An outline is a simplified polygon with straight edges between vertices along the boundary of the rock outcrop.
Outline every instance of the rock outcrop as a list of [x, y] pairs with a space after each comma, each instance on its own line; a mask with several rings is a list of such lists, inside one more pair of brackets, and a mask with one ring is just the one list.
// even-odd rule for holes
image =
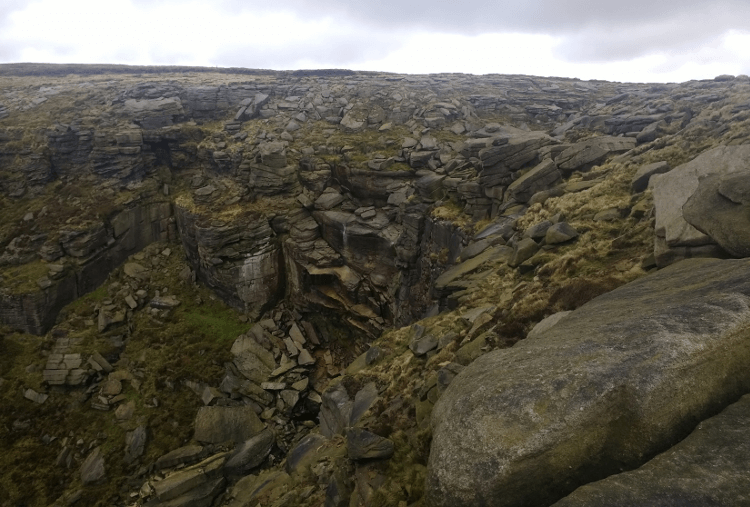
[[[281, 72], [238, 69], [142, 68], [2, 65], [0, 112], [0, 428], [7, 433], [8, 452], [0, 456], [0, 503], [34, 505], [186, 506], [191, 505], [523, 505], [552, 503], [591, 480], [595, 492], [618, 480], [647, 482], [651, 459], [748, 391], [748, 261], [682, 260], [687, 257], [747, 257], [749, 79], [743, 76], [661, 85], [520, 76], [410, 75], [332, 70]], [[699, 473], [711, 460], [689, 457], [677, 446], [674, 455]], [[745, 465], [712, 436], [711, 441], [741, 471]], [[681, 498], [719, 500], [689, 488]]]

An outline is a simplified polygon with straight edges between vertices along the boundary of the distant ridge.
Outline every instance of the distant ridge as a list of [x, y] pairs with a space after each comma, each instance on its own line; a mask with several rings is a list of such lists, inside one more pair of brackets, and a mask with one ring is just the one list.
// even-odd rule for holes
[[300, 77], [305, 76], [341, 76], [361, 74], [381, 74], [378, 72], [354, 71], [347, 69], [318, 69], [281, 71], [266, 69], [254, 69], [238, 67], [211, 67], [189, 66], [140, 66], [113, 64], [59, 64], [37, 63], [11, 63], [9, 64], [0, 64], [0, 75], [9, 76], [63, 76], [71, 74], [87, 75], [110, 74], [135, 74], [139, 73], [150, 74], [183, 73], [191, 72], [254, 75], [272, 75], [289, 74]]

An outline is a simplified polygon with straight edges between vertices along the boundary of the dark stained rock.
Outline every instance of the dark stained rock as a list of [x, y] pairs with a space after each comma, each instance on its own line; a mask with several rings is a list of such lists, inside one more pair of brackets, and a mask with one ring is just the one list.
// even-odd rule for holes
[[267, 220], [256, 214], [241, 214], [229, 222], [218, 222], [211, 219], [210, 215], [199, 215], [177, 205], [175, 211], [181, 239], [187, 258], [195, 270], [197, 278], [207, 284], [226, 302], [236, 308], [256, 312], [275, 303], [281, 287], [281, 249]]
[[432, 173], [427, 174], [416, 181], [415, 185], [419, 196], [426, 202], [434, 202], [442, 198], [444, 193], [442, 183], [446, 176], [431, 172]]
[[547, 219], [532, 226], [525, 230], [522, 237], [525, 238], [530, 238], [536, 241], [539, 241], [545, 238], [547, 231], [553, 226], [552, 222]]
[[750, 425], [750, 395], [745, 395], [740, 401], [728, 407], [718, 415], [700, 423], [687, 438], [634, 471], [613, 475], [603, 480], [580, 487], [569, 496], [556, 503], [554, 507], [611, 507], [627, 505], [656, 506], [729, 506], [750, 504], [750, 490], [747, 479], [750, 475], [750, 464], [747, 459], [750, 454], [750, 434], [747, 430]]
[[743, 331], [750, 316], [750, 260], [694, 259], [680, 262], [590, 301], [534, 339], [521, 341], [510, 349], [493, 351], [482, 356], [457, 375], [436, 405], [432, 415], [433, 439], [428, 468], [427, 501], [433, 506], [549, 504], [583, 484], [644, 463], [648, 458], [680, 441], [699, 422], [750, 389], [750, 345]]

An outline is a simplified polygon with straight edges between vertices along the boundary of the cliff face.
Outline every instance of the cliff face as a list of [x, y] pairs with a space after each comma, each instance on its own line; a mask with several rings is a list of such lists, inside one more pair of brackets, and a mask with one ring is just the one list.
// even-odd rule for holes
[[[406, 75], [348, 72], [120, 72], [110, 75], [84, 65], [65, 77], [9, 65], [0, 79], [0, 338], [0, 385], [7, 381], [0, 419], [9, 451], [0, 463], [0, 501], [41, 505], [73, 501], [114, 505], [404, 505], [549, 505], [586, 483], [641, 465], [739, 397], [750, 383], [744, 376], [747, 291], [742, 281], [743, 261], [685, 259], [746, 257], [750, 124], [750, 80], [744, 76], [674, 84], [631, 84], [522, 76]], [[47, 487], [35, 494], [18, 487], [24, 476]], [[591, 490], [614, 494], [608, 478]], [[699, 370], [704, 386], [680, 372]], [[675, 402], [657, 408], [660, 395]], [[722, 301], [706, 306], [707, 294]]]

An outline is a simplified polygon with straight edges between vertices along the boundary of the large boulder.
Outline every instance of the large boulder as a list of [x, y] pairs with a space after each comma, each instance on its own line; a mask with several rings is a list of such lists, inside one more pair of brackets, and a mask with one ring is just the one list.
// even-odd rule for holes
[[712, 174], [701, 179], [696, 190], [683, 206], [683, 215], [686, 221], [697, 229], [707, 234], [725, 250], [732, 255], [738, 257], [750, 257], [750, 184], [750, 167], [742, 171], [728, 174]]
[[750, 145], [722, 146], [706, 151], [691, 161], [677, 167], [668, 173], [652, 176], [657, 235], [665, 237], [669, 246], [693, 246], [711, 242], [710, 238], [690, 225], [684, 218], [682, 212], [683, 206], [698, 188], [699, 179], [711, 174], [729, 174], [746, 168], [750, 152]]
[[551, 503], [581, 485], [639, 465], [684, 438], [697, 423], [750, 390], [750, 344], [746, 331], [750, 326], [750, 260], [695, 259], [683, 261], [590, 301], [532, 340], [523, 340], [511, 349], [493, 351], [479, 358], [457, 375], [435, 407], [432, 416], [434, 434], [428, 468], [427, 502], [435, 507], [480, 505], [491, 506], [538, 505]]
[[[746, 170], [750, 159], [750, 145], [741, 145], [737, 146], [721, 146], [708, 150], [691, 161], [681, 165], [664, 174], [651, 176], [656, 221], [655, 228], [656, 236], [663, 239], [669, 249], [699, 246], [716, 243], [709, 235], [697, 229], [686, 220], [682, 208], [698, 188], [700, 179], [712, 174], [721, 175], [728, 175]], [[660, 254], [657, 258], [657, 263], [661, 266], [667, 262], [660, 262], [661, 256], [669, 260], [680, 257], [662, 252], [655, 252]]]
[[627, 505], [656, 506], [729, 506], [750, 504], [750, 489], [747, 484], [750, 473], [750, 431], [750, 395], [746, 395], [721, 413], [701, 423], [690, 436], [666, 452], [658, 456], [637, 470], [611, 476], [606, 479], [579, 488], [571, 495], [556, 503], [555, 507], [611, 507]]

